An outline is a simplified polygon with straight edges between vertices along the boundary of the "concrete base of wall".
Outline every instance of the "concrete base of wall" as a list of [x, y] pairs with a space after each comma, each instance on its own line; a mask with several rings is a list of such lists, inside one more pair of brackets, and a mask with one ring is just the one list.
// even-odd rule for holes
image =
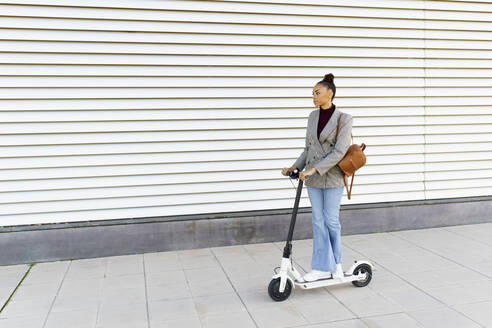
[[[264, 211], [172, 217], [161, 217], [53, 224], [3, 227], [0, 228], [0, 265], [110, 256], [218, 246], [268, 242], [285, 240], [291, 218], [291, 209]], [[492, 222], [492, 197], [461, 198], [426, 201], [413, 201], [356, 205], [343, 205], [340, 214], [343, 235], [383, 232], [478, 223]], [[312, 238], [312, 229], [310, 208], [301, 208], [298, 213], [294, 239], [303, 239]]]

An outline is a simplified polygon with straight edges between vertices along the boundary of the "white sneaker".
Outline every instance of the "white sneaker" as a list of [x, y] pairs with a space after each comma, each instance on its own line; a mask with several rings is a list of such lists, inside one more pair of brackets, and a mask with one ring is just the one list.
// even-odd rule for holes
[[340, 279], [344, 278], [344, 274], [343, 269], [341, 264], [336, 264], [336, 270], [332, 273], [334, 279]]
[[332, 277], [332, 276], [331, 272], [327, 271], [312, 270], [304, 275], [303, 278], [305, 281], [310, 282], [315, 281], [321, 279], [328, 279]]

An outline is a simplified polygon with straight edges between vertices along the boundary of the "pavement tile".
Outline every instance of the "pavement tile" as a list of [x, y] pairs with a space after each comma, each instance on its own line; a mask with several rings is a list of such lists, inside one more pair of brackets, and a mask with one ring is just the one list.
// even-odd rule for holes
[[10, 294], [16, 287], [22, 279], [24, 273], [20, 274], [21, 273], [11, 273], [13, 274], [5, 275], [7, 274], [1, 276], [0, 279], [0, 295], [5, 295], [7, 292], [9, 296]]
[[377, 292], [381, 293], [390, 292], [394, 292], [400, 290], [405, 290], [417, 288], [412, 285], [404, 280], [399, 276], [389, 272], [385, 270], [380, 270], [374, 276], [370, 283], [367, 287]]
[[75, 297], [81, 298], [82, 297], [98, 297], [101, 293], [102, 288], [103, 284], [103, 278], [86, 278], [76, 281], [70, 281], [64, 280], [61, 286], [57, 296], [62, 298]]
[[[306, 326], [301, 326], [304, 328], [368, 328], [368, 327], [362, 320], [356, 319], [350, 319], [352, 320], [347, 320], [329, 323], [321, 324], [310, 325]], [[377, 327], [369, 327], [372, 328], [379, 328]]]
[[173, 271], [182, 269], [182, 266], [178, 256], [177, 252], [173, 251], [167, 251], [169, 252], [147, 253], [143, 254], [144, 258], [145, 268], [146, 274], [150, 273], [168, 271]]
[[214, 279], [216, 280], [197, 281], [189, 282], [190, 290], [193, 297], [206, 296], [222, 294], [227, 293], [234, 292], [232, 286], [228, 280], [220, 279]]
[[54, 303], [50, 313], [58, 312], [75, 311], [82, 311], [97, 310], [100, 300], [100, 296], [80, 296], [72, 295], [63, 297], [57, 296]]
[[452, 309], [448, 308], [441, 308], [437, 309], [431, 309], [419, 311], [411, 312], [407, 313], [416, 320], [423, 326], [426, 328], [434, 328], [438, 327], [455, 328], [479, 328], [480, 326], [464, 315]]
[[166, 321], [152, 322], [151, 323], [150, 328], [174, 328], [178, 327], [189, 328], [202, 328], [202, 325], [198, 316], [190, 316], [190, 317], [171, 320]]
[[66, 272], [66, 268], [56, 270], [48, 271], [41, 271], [43, 270], [35, 271], [31, 270], [30, 272], [23, 281], [22, 284], [24, 286], [31, 284], [39, 284], [56, 283], [60, 284], [61, 283]]
[[188, 298], [192, 297], [191, 291], [188, 286], [187, 282], [175, 282], [177, 283], [169, 284], [153, 285], [147, 286], [147, 297], [149, 301], [166, 300], [175, 299]]
[[108, 256], [107, 261], [106, 276], [113, 276], [130, 275], [143, 274], [143, 254], [138, 254], [136, 255], [129, 255], [109, 257]]
[[[329, 288], [322, 288], [306, 289], [306, 290], [296, 287], [289, 298], [289, 301], [295, 304], [314, 301], [319, 302], [327, 302], [336, 301], [336, 298], [329, 292]], [[261, 291], [265, 294], [267, 290], [266, 287]]]
[[[237, 278], [247, 277], [249, 276], [261, 274], [264, 271], [261, 271], [257, 263], [252, 258], [248, 258], [243, 260], [237, 260], [221, 262], [223, 269], [227, 275], [227, 276]], [[270, 268], [271, 272], [273, 272], [273, 268]]]
[[48, 319], [44, 328], [60, 328], [64, 327], [77, 328], [94, 328], [96, 323], [97, 313], [97, 307], [96, 309], [59, 312], [51, 312], [48, 317]]
[[18, 264], [16, 265], [0, 265], [0, 277], [1, 277], [5, 274], [17, 273], [21, 273], [23, 274], [29, 269], [29, 265], [27, 264]]
[[10, 296], [11, 292], [13, 291], [29, 268], [29, 265], [13, 265], [9, 266], [0, 266], [0, 297]]
[[274, 307], [260, 308], [249, 309], [249, 310], [255, 322], [262, 328], [277, 328], [290, 327], [298, 325], [304, 325], [308, 323], [308, 322], [298, 310], [291, 304], [285, 302]]
[[229, 314], [239, 312], [246, 310], [244, 306], [236, 293], [228, 293], [224, 294], [208, 296], [196, 297], [193, 299], [199, 316], [220, 315]]
[[213, 256], [213, 254], [211, 250], [211, 248], [197, 248], [199, 249], [194, 249], [180, 250], [176, 251], [176, 252], [180, 259], [187, 258], [199, 257], [204, 256]]
[[0, 318], [0, 328], [42, 328], [46, 317], [45, 315], [43, 316], [33, 317], [29, 316], [9, 318], [3, 319]]
[[392, 313], [403, 312], [404, 308], [399, 304], [368, 288], [359, 288], [349, 285], [345, 286], [341, 285], [330, 288], [330, 292], [345, 306], [354, 313], [361, 317], [375, 315], [391, 314]]
[[36, 263], [32, 268], [29, 273], [44, 272], [66, 272], [66, 271], [71, 264], [71, 261], [65, 260], [61, 261], [47, 262]]
[[220, 262], [239, 261], [244, 260], [251, 259], [250, 255], [242, 245], [235, 245], [233, 246], [211, 247], [211, 251]]
[[220, 268], [219, 262], [216, 259], [213, 255], [208, 255], [204, 256], [200, 256], [186, 257], [180, 259], [182, 268], [185, 269], [190, 269], [213, 268]]
[[145, 303], [132, 303], [134, 304], [119, 305], [117, 306], [101, 305], [99, 310], [96, 328], [121, 327], [132, 327], [136, 328], [143, 327], [147, 327], [147, 309]]
[[347, 245], [351, 248], [357, 251], [373, 251], [396, 250], [412, 248], [415, 246], [412, 243], [393, 234], [389, 232], [384, 232], [380, 233], [373, 233], [360, 235], [348, 236], [342, 236], [342, 242]]
[[188, 269], [184, 270], [185, 274], [186, 277], [189, 282], [198, 282], [202, 281], [222, 279], [226, 279], [226, 275], [223, 270], [219, 267], [216, 267], [212, 268], [206, 268]]
[[43, 283], [39, 284], [21, 285], [22, 288], [18, 288], [10, 301], [23, 301], [27, 300], [48, 299], [53, 299], [53, 297], [57, 295], [58, 290], [60, 286], [60, 283]]
[[102, 305], [118, 305], [139, 303], [146, 302], [145, 289], [141, 287], [133, 287], [131, 288], [123, 288], [117, 289], [103, 290], [100, 299]]
[[113, 289], [115, 290], [119, 290], [123, 288], [144, 288], [145, 284], [144, 274], [128, 274], [130, 275], [113, 276], [107, 277], [102, 280], [102, 290], [105, 291]]
[[63, 281], [76, 281], [92, 279], [100, 279], [104, 278], [107, 266], [107, 261], [95, 261], [92, 258], [90, 262], [79, 260], [73, 260]]
[[239, 328], [255, 328], [256, 326], [253, 320], [245, 309], [239, 312], [218, 314], [205, 316], [201, 318], [202, 326], [204, 328], [232, 328], [230, 327]]
[[198, 316], [194, 301], [190, 298], [185, 298], [187, 299], [169, 300], [149, 301], [148, 305], [150, 322], [151, 326], [158, 322], [165, 321], [175, 320]]
[[392, 301], [398, 304], [406, 311], [412, 311], [435, 308], [446, 306], [443, 303], [431, 296], [422, 291], [415, 288], [410, 288], [406, 289], [382, 292], [381, 294]]
[[392, 314], [380, 316], [371, 317], [367, 318], [361, 318], [369, 327], [388, 328], [396, 328], [394, 327], [403, 328], [422, 328], [423, 326], [413, 318], [404, 313], [399, 313], [395, 314]]
[[489, 278], [492, 279], [492, 260], [490, 261], [480, 261], [475, 263], [471, 263], [467, 264], [467, 267], [473, 270], [478, 271], [485, 275]]
[[183, 270], [172, 270], [174, 271], [151, 272], [147, 272], [145, 276], [146, 276], [146, 283], [148, 287], [151, 286], [165, 285], [182, 283], [186, 283], [186, 276]]
[[466, 237], [492, 246], [492, 241], [490, 237], [492, 234], [492, 223], [485, 223], [481, 224], [477, 224], [457, 226], [447, 227], [443, 228], [446, 230]]
[[251, 291], [256, 290], [265, 291], [270, 281], [273, 274], [267, 274], [246, 276], [237, 278], [238, 277], [229, 277], [233, 286], [236, 291]]
[[425, 291], [437, 299], [449, 306], [454, 305], [461, 304], [474, 303], [486, 301], [492, 301], [492, 280], [479, 282], [463, 282], [463, 283], [450, 286], [435, 288], [426, 288]]
[[[276, 302], [272, 300], [268, 294], [267, 288], [266, 286], [264, 290], [240, 291], [238, 291], [239, 295], [249, 311], [257, 309], [268, 308], [281, 306], [283, 304], [292, 304], [292, 301], [289, 299], [283, 302]], [[296, 292], [298, 291], [293, 291]]]
[[413, 243], [417, 246], [431, 251], [441, 256], [454, 261], [458, 263], [465, 264], [470, 261], [475, 262], [480, 259], [483, 259], [485, 254], [492, 254], [492, 247], [469, 238], [465, 237], [442, 228], [436, 228], [434, 229], [411, 230], [394, 232], [393, 233]]
[[184, 269], [188, 284], [193, 297], [206, 296], [228, 293], [234, 291], [230, 283], [222, 269], [219, 267], [215, 267], [211, 268], [189, 269]]
[[332, 299], [326, 299], [324, 300], [308, 301], [298, 302], [294, 303], [294, 308], [310, 323], [323, 323], [327, 322], [351, 319], [356, 318], [356, 316], [346, 308], [346, 307], [336, 300]]
[[54, 299], [54, 295], [52, 297], [40, 299], [33, 299], [29, 300], [15, 301], [11, 300], [8, 304], [0, 314], [0, 319], [4, 318], [23, 317], [29, 316], [36, 317], [41, 317], [47, 315], [52, 304]]
[[421, 289], [426, 289], [453, 286], [462, 283], [465, 276], [468, 282], [484, 282], [491, 279], [479, 273], [464, 267], [457, 267], [453, 269], [436, 270], [408, 273], [401, 273], [400, 276], [407, 281]]
[[267, 242], [269, 243], [259, 243], [249, 244], [243, 245], [244, 249], [251, 255], [269, 253], [275, 255], [280, 255], [281, 257], [281, 250], [283, 247], [283, 242], [280, 249], [272, 242]]
[[485, 327], [492, 328], [492, 317], [491, 313], [492, 309], [492, 301], [485, 302], [466, 304], [462, 304], [453, 306], [453, 308], [466, 316], [471, 319]]

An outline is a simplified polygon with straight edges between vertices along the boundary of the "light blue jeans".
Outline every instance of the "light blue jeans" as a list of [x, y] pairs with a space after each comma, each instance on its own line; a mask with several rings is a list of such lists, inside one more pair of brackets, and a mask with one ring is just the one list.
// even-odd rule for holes
[[339, 219], [339, 213], [341, 200], [343, 193], [343, 187], [327, 188], [316, 188], [307, 186], [307, 189], [312, 209], [313, 237], [313, 249], [311, 266], [313, 270], [328, 271], [335, 271], [336, 265], [342, 262], [341, 235], [341, 227]]

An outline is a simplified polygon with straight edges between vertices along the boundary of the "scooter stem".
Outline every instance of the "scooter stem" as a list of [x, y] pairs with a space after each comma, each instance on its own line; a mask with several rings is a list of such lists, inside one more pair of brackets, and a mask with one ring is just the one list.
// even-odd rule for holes
[[285, 247], [284, 246], [283, 257], [285, 258], [289, 258], [291, 254], [292, 245], [291, 243], [293, 236], [294, 227], [295, 227], [297, 213], [303, 186], [303, 180], [299, 179], [296, 193], [296, 197], [294, 206], [291, 219], [289, 230]]

